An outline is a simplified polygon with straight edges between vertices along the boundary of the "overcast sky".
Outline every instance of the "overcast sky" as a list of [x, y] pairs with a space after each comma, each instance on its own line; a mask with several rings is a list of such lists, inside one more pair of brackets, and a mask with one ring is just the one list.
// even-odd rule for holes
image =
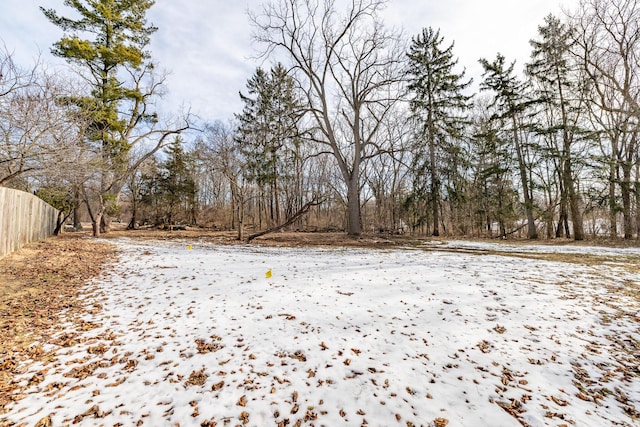
[[[153, 35], [151, 49], [153, 60], [160, 68], [169, 72], [162, 110], [177, 111], [181, 104], [191, 106], [192, 111], [207, 121], [231, 119], [242, 108], [238, 95], [259, 64], [269, 69], [270, 64], [261, 64], [254, 59], [257, 47], [252, 45], [247, 10], [257, 10], [264, 0], [157, 0], [148, 15], [148, 21], [160, 29]], [[528, 42], [531, 38], [537, 38], [537, 28], [548, 13], [562, 16], [562, 8], [572, 10], [579, 0], [389, 0], [383, 17], [388, 26], [403, 29], [408, 39], [426, 27], [439, 28], [447, 44], [455, 42], [454, 54], [477, 84], [482, 71], [477, 59], [483, 57], [492, 61], [499, 51], [509, 61], [516, 60], [519, 66], [528, 60], [530, 49]], [[38, 7], [55, 8], [62, 16], [69, 9], [63, 6], [63, 0], [0, 0], [0, 39], [19, 64], [28, 65], [41, 53], [44, 61], [55, 66], [62, 61], [51, 56], [48, 49], [62, 36], [62, 32], [44, 18]]]

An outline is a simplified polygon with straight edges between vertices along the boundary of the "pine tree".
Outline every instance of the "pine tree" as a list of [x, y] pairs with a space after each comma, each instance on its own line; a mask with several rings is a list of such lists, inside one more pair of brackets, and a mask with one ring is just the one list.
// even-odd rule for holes
[[480, 86], [481, 90], [489, 90], [493, 92], [492, 107], [498, 109], [494, 119], [503, 121], [507, 126], [511, 126], [510, 132], [514, 147], [521, 181], [525, 210], [527, 218], [527, 235], [529, 239], [537, 239], [538, 236], [533, 213], [534, 208], [529, 179], [528, 166], [525, 160], [525, 153], [521, 136], [522, 126], [520, 122], [521, 117], [531, 102], [527, 97], [528, 86], [519, 80], [514, 74], [515, 61], [507, 66], [503, 55], [499, 54], [492, 63], [482, 58], [480, 62], [484, 69], [483, 75], [484, 79]]
[[493, 112], [486, 98], [479, 98], [476, 106], [471, 129], [473, 147], [471, 151], [473, 157], [470, 161], [473, 165], [473, 183], [471, 196], [475, 205], [474, 213], [476, 218], [476, 223], [479, 227], [484, 229], [489, 236], [493, 235], [494, 223], [498, 224], [500, 238], [507, 238], [507, 229], [517, 218], [517, 193], [513, 187], [511, 176], [514, 162], [513, 146], [501, 130], [501, 124], [492, 119]]
[[575, 82], [575, 76], [570, 67], [569, 59], [572, 42], [571, 31], [554, 16], [550, 15], [544, 19], [545, 25], [538, 28], [540, 39], [530, 41], [532, 48], [531, 61], [526, 68], [527, 74], [538, 83], [537, 92], [549, 120], [546, 125], [539, 126], [539, 132], [548, 139], [555, 140], [558, 136], [561, 142], [557, 150], [559, 167], [557, 173], [561, 184], [560, 207], [560, 219], [556, 236], [560, 237], [562, 227], [567, 221], [567, 204], [570, 211], [575, 240], [584, 240], [582, 213], [580, 207], [580, 198], [577, 192], [574, 174], [574, 159], [572, 149], [579, 131], [577, 124], [582, 106], [576, 104], [575, 95], [579, 89], [579, 82]]
[[293, 80], [281, 64], [278, 64], [268, 73], [259, 67], [247, 83], [248, 95], [239, 94], [244, 104], [243, 112], [235, 117], [239, 120], [238, 136], [237, 141], [247, 162], [248, 178], [262, 187], [268, 188], [270, 195], [269, 201], [270, 221], [280, 223], [281, 215], [280, 184], [294, 168], [292, 164], [294, 160], [292, 153], [296, 151], [299, 133], [298, 129], [301, 107], [295, 93]]
[[194, 169], [193, 162], [190, 155], [183, 150], [183, 142], [180, 137], [176, 137], [166, 150], [168, 158], [160, 164], [158, 182], [158, 186], [164, 214], [164, 221], [171, 226], [176, 220], [185, 219], [191, 224], [195, 224], [196, 193], [197, 194], [193, 170]]
[[[127, 87], [117, 74], [124, 69], [140, 69], [149, 59], [149, 54], [144, 50], [149, 43], [151, 34], [156, 31], [155, 27], [146, 25], [145, 15], [148, 9], [154, 4], [154, 0], [65, 0], [64, 4], [70, 7], [80, 14], [80, 18], [75, 20], [58, 15], [54, 9], [40, 9], [51, 22], [65, 31], [65, 36], [53, 45], [52, 53], [80, 66], [86, 71], [92, 88], [90, 96], [73, 99], [92, 118], [90, 138], [103, 144], [105, 158], [116, 161], [130, 149], [128, 142], [121, 138], [121, 133], [127, 128], [126, 118], [119, 115], [118, 108], [123, 101], [128, 100], [134, 102], [143, 96], [139, 87]], [[81, 39], [84, 34], [96, 34], [94, 39]]]
[[[413, 39], [408, 53], [409, 63], [407, 74], [409, 82], [410, 106], [413, 116], [419, 127], [414, 154], [413, 168], [417, 181], [413, 188], [421, 195], [428, 191], [432, 225], [432, 235], [439, 236], [439, 216], [441, 193], [441, 176], [447, 173], [443, 168], [458, 163], [456, 158], [459, 151], [456, 146], [456, 140], [461, 139], [467, 120], [465, 115], [470, 106], [470, 96], [464, 94], [464, 90], [470, 85], [472, 81], [464, 81], [464, 71], [457, 74], [454, 70], [458, 62], [453, 56], [453, 44], [443, 48], [444, 39], [438, 31], [428, 28]], [[422, 184], [426, 179], [430, 183], [427, 191]]]
[[[188, 124], [180, 129], [161, 129], [157, 127], [157, 115], [152, 111], [151, 103], [159, 88], [161, 83], [153, 80], [153, 67], [147, 47], [156, 28], [146, 22], [146, 12], [154, 5], [155, 0], [65, 0], [64, 5], [72, 9], [76, 18], [64, 17], [52, 9], [40, 8], [45, 16], [55, 25], [64, 31], [64, 36], [53, 45], [52, 53], [78, 66], [83, 78], [91, 86], [88, 95], [66, 99], [67, 103], [76, 107], [90, 122], [86, 131], [88, 143], [94, 145], [98, 156], [95, 163], [99, 180], [95, 190], [96, 208], [92, 209], [91, 203], [87, 202], [95, 236], [108, 229], [108, 222], [104, 218], [112, 211], [116, 210], [120, 192], [128, 177], [141, 163], [161, 148], [166, 137], [188, 128]], [[131, 148], [137, 142], [154, 140], [155, 145], [134, 161], [130, 159]]]

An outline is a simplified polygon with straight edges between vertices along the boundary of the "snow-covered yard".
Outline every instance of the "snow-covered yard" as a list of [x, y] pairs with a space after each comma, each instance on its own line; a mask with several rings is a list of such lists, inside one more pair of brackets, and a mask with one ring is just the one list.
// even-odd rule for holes
[[[182, 426], [521, 426], [579, 426], [640, 425], [640, 319], [637, 295], [640, 277], [616, 264], [595, 266], [498, 255], [411, 249], [375, 250], [332, 248], [270, 248], [255, 246], [218, 246], [201, 242], [142, 242], [122, 239], [115, 242], [122, 251], [119, 266], [86, 292], [88, 314], [83, 324], [69, 323], [56, 342], [63, 346], [53, 360], [33, 364], [22, 379], [32, 386], [6, 417], [20, 425], [48, 424]], [[608, 251], [610, 257], [629, 255], [630, 250]], [[467, 244], [462, 249], [487, 249], [487, 245]], [[579, 248], [587, 254], [597, 249]]]

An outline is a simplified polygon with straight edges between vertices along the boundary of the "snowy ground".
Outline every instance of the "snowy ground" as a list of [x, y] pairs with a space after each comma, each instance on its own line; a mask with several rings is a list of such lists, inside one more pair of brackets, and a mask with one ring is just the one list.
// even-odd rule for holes
[[23, 378], [28, 393], [6, 416], [19, 425], [62, 425], [237, 426], [521, 426], [639, 426], [640, 404], [640, 323], [638, 300], [626, 294], [640, 283], [640, 277], [614, 265], [595, 267], [506, 256], [405, 249], [377, 250], [327, 248], [265, 248], [254, 246], [218, 246], [195, 242], [143, 242], [118, 240], [122, 259], [117, 269], [86, 293], [88, 313], [85, 324], [67, 324], [67, 333], [57, 337], [59, 355], [47, 363], [33, 364]]

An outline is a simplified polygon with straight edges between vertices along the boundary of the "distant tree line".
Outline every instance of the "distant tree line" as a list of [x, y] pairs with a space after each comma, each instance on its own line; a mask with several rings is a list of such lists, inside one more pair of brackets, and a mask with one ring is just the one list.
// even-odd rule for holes
[[[581, 240], [592, 234], [636, 239], [640, 231], [640, 169], [638, 135], [640, 128], [640, 8], [633, 2], [621, 0], [581, 0], [577, 9], [563, 17], [547, 16], [530, 42], [530, 58], [519, 74], [515, 63], [499, 53], [493, 58], [479, 58], [484, 71], [480, 82], [471, 82], [455, 55], [454, 46], [439, 29], [427, 27], [411, 38], [386, 29], [379, 16], [384, 0], [356, 0], [344, 6], [316, 0], [271, 0], [249, 16], [264, 59], [280, 58], [270, 69], [257, 68], [240, 94], [243, 108], [228, 122], [212, 121], [190, 132], [189, 116], [162, 122], [151, 107], [164, 79], [156, 74], [146, 47], [155, 28], [146, 24], [144, 16], [153, 1], [113, 1], [113, 13], [101, 14], [79, 8], [82, 18], [73, 21], [47, 9], [43, 13], [66, 33], [52, 51], [75, 65], [83, 81], [50, 76], [41, 64], [21, 70], [6, 51], [0, 57], [0, 184], [36, 190], [72, 214], [83, 206], [94, 224], [94, 235], [108, 230], [109, 218], [124, 217], [131, 228], [147, 225], [184, 224], [236, 230], [241, 240], [248, 231], [275, 229], [284, 224], [296, 230], [341, 230], [355, 236], [363, 232], [485, 237], [570, 238]], [[81, 39], [89, 31], [96, 39]]]

